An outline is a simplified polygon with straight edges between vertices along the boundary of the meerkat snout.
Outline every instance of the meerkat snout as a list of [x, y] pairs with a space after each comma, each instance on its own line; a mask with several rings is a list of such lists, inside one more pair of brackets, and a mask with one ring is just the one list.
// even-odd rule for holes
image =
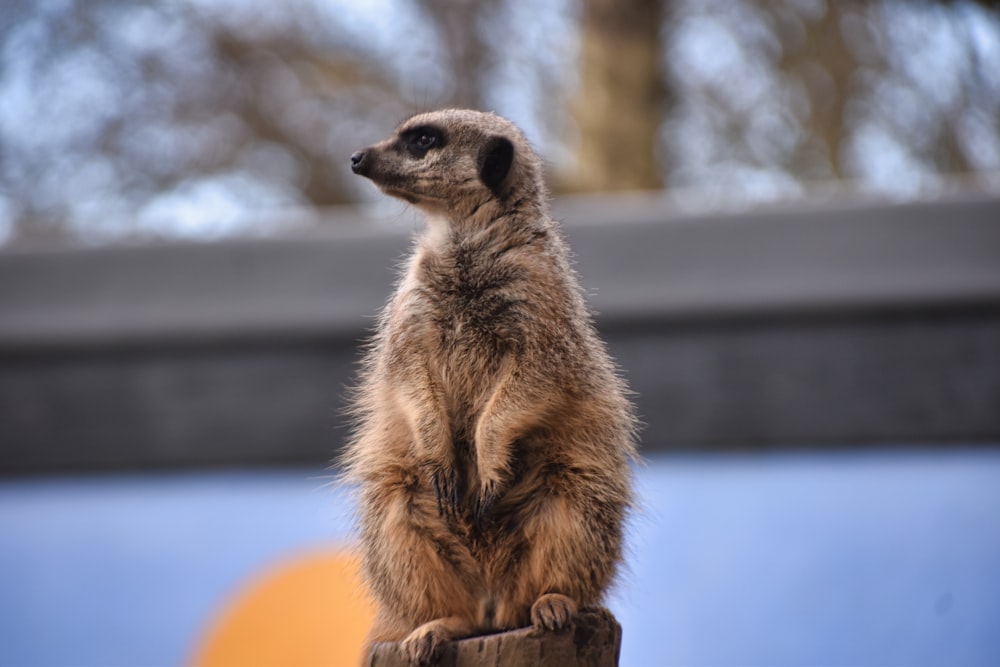
[[362, 150], [360, 150], [353, 153], [350, 158], [352, 171], [356, 174], [364, 175], [366, 152]]

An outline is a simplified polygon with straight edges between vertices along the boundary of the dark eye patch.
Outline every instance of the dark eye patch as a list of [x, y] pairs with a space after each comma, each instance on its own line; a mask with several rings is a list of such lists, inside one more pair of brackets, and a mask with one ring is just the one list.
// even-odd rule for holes
[[445, 134], [441, 129], [435, 126], [428, 125], [426, 126], [420, 126], [406, 130], [401, 135], [401, 140], [404, 148], [415, 158], [423, 158], [430, 149], [442, 148], [445, 144]]

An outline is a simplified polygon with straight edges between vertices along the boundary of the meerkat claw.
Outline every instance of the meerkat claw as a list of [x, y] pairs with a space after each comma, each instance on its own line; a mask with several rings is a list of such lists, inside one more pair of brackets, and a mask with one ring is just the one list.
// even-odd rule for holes
[[457, 476], [454, 471], [436, 467], [430, 474], [432, 483], [434, 489], [439, 516], [452, 519], [458, 517], [458, 511], [460, 492]]
[[476, 500], [475, 509], [475, 517], [476, 525], [482, 528], [485, 524], [497, 500], [498, 494], [498, 484], [494, 482], [487, 482], [480, 490]]

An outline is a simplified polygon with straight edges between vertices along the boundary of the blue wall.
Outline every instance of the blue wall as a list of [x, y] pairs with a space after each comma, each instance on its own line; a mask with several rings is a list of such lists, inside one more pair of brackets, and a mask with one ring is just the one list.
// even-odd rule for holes
[[[1000, 450], [939, 450], [656, 456], [637, 472], [643, 506], [633, 521], [630, 566], [610, 602], [624, 628], [622, 665], [715, 665], [1000, 664], [1000, 459]], [[172, 473], [7, 479], [0, 484], [0, 665], [179, 665], [190, 659], [209, 622], [247, 582], [295, 554], [349, 543], [349, 511], [342, 493], [328, 485], [329, 474], [303, 468], [266, 472]]]

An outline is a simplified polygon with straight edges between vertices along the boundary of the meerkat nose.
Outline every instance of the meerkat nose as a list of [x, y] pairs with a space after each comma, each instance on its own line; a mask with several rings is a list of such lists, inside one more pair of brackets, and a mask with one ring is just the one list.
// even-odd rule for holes
[[356, 151], [351, 156], [351, 168], [354, 173], [359, 174], [363, 171], [367, 154], [365, 151]]

